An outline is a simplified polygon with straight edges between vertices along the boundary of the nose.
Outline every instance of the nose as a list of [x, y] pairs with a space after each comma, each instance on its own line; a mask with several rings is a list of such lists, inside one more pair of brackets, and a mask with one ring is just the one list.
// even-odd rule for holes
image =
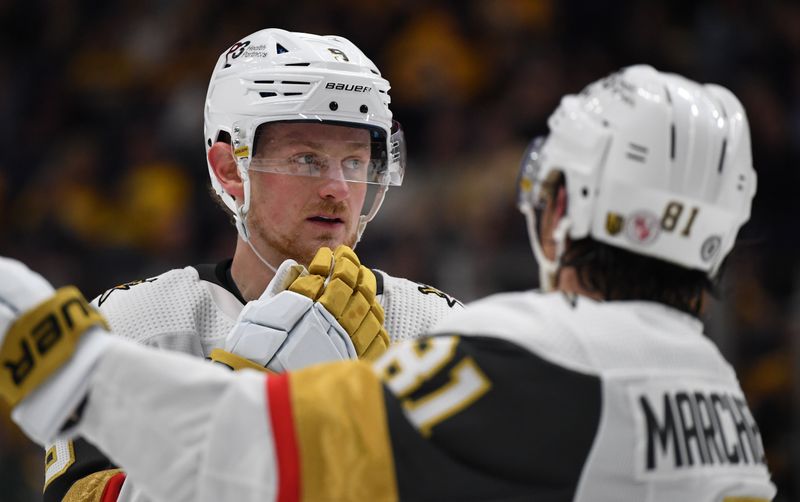
[[344, 176], [341, 168], [332, 168], [325, 172], [326, 176], [321, 178], [321, 181], [319, 187], [319, 197], [336, 201], [337, 201], [346, 199], [350, 194], [350, 187]]

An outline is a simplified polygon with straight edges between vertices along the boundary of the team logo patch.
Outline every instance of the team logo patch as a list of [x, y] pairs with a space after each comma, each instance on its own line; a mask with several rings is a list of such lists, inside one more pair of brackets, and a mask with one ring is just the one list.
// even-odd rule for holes
[[642, 210], [634, 212], [627, 220], [625, 227], [625, 234], [628, 239], [637, 244], [648, 245], [655, 241], [658, 237], [660, 233], [660, 220], [654, 213]]
[[433, 287], [425, 285], [419, 285], [418, 290], [423, 294], [433, 294], [445, 300], [450, 308], [454, 307], [456, 304], [463, 305], [459, 301], [455, 299], [443, 292]]
[[701, 259], [705, 262], [710, 261], [718, 252], [721, 246], [721, 238], [715, 235], [707, 238], [703, 243], [700, 250]]
[[249, 147], [246, 145], [245, 145], [237, 147], [234, 151], [234, 155], [238, 160], [238, 158], [249, 157]]
[[132, 287], [140, 284], [147, 283], [151, 283], [157, 280], [157, 278], [152, 278], [148, 279], [142, 279], [118, 285], [108, 290], [101, 295], [98, 301], [98, 306], [101, 306], [113, 292], [119, 290], [124, 291], [128, 290]]
[[614, 236], [618, 234], [622, 231], [624, 224], [625, 220], [623, 216], [617, 213], [609, 212], [608, 211], [606, 221], [606, 230], [608, 234]]

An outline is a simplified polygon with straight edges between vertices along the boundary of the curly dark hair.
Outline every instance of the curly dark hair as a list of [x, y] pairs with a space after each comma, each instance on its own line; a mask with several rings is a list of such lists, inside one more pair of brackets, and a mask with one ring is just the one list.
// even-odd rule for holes
[[644, 300], [662, 303], [698, 317], [702, 307], [703, 292], [717, 295], [717, 281], [710, 280], [706, 272], [690, 269], [658, 259], [641, 255], [588, 238], [569, 242], [561, 260], [561, 267], [574, 267], [580, 287], [600, 294], [605, 300]]
[[[645, 256], [586, 237], [575, 241], [569, 241], [561, 258], [560, 267], [574, 267], [580, 287], [599, 295], [606, 300], [641, 300], [659, 302], [698, 317], [703, 305], [703, 295], [706, 291], [714, 297], [718, 296], [719, 273], [713, 282], [704, 271], [691, 269], [656, 258]], [[552, 201], [561, 188], [566, 188], [566, 181], [563, 173], [557, 172], [546, 188]]]

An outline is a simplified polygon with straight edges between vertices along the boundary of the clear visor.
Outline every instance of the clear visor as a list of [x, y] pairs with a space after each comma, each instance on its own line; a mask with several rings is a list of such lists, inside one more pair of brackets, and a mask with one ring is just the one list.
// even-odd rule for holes
[[247, 166], [249, 170], [267, 173], [334, 179], [339, 179], [349, 182], [397, 186], [401, 185], [404, 174], [406, 161], [404, 135], [398, 123], [394, 121], [392, 134], [387, 142], [386, 132], [381, 128], [360, 125], [312, 122], [274, 122], [259, 125], [253, 143], [255, 147]]

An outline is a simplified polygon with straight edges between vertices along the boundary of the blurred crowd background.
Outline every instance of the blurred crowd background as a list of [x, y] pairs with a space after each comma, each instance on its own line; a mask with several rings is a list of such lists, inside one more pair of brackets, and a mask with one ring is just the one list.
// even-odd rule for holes
[[[232, 253], [236, 235], [225, 214], [209, 199], [201, 115], [208, 78], [218, 55], [243, 36], [267, 26], [347, 37], [364, 50], [392, 83], [392, 109], [407, 133], [410, 162], [403, 188], [390, 190], [381, 213], [368, 229], [357, 251], [366, 264], [441, 288], [466, 301], [501, 290], [535, 288], [536, 272], [523, 220], [514, 207], [516, 167], [529, 139], [546, 131], [546, 119], [562, 95], [625, 65], [643, 63], [727, 86], [739, 96], [749, 114], [759, 186], [751, 220], [740, 236], [741, 246], [729, 260], [719, 299], [708, 312], [709, 331], [737, 370], [760, 427], [781, 501], [800, 501], [799, 375], [800, 231], [800, 1], [670, 1], [492, 0], [432, 1], [410, 0], [246, 1], [174, 0], [0, 0], [0, 201], [0, 254], [20, 258], [58, 285], [75, 283], [90, 297], [114, 285], [191, 264], [218, 261]], [[43, 476], [42, 453], [4, 419], [0, 419], [0, 502], [38, 500]]]

